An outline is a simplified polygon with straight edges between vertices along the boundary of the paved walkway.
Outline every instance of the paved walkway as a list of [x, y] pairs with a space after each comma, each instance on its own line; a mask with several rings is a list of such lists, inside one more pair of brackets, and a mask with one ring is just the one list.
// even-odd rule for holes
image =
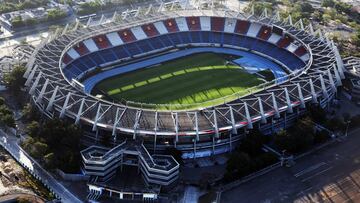
[[22, 165], [30, 171], [35, 177], [39, 177], [44, 184], [60, 197], [61, 201], [65, 203], [73, 203], [82, 202], [62, 185], [50, 174], [44, 169], [33, 159], [24, 151], [20, 147], [17, 143], [18, 139], [16, 137], [8, 135], [1, 130], [0, 131], [0, 144]]
[[360, 143], [360, 128], [349, 133], [349, 137], [339, 143], [335, 143], [313, 154], [298, 160], [296, 165], [290, 168], [281, 168], [277, 169], [228, 191], [221, 193], [221, 203], [236, 202], [250, 202], [254, 203], [261, 202], [295, 202], [299, 203], [306, 202], [360, 202], [360, 149], [357, 144]]

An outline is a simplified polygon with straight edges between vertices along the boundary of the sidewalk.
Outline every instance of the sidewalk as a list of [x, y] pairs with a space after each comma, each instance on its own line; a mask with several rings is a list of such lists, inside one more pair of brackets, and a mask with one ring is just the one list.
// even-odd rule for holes
[[21, 148], [17, 143], [18, 139], [13, 136], [9, 136], [4, 132], [0, 129], [0, 145], [2, 145], [6, 151], [8, 151], [15, 160], [31, 173], [35, 178], [40, 180], [45, 186], [59, 198], [60, 198], [62, 202], [69, 203], [73, 203], [82, 202], [69, 191], [62, 185], [50, 174], [44, 169], [33, 159], [24, 151]]

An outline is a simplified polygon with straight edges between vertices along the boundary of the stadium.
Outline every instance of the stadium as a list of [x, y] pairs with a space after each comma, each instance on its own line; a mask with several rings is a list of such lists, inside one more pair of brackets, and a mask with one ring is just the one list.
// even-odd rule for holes
[[316, 103], [324, 107], [333, 99], [344, 75], [343, 64], [336, 46], [320, 30], [314, 31], [312, 25], [305, 26], [302, 21], [292, 22], [291, 15], [283, 20], [277, 12], [270, 16], [266, 10], [258, 17], [252, 10], [248, 13], [230, 10], [200, 10], [177, 4], [168, 8], [161, 6], [157, 8], [151, 6], [136, 12], [126, 12], [114, 15], [112, 19], [102, 19], [95, 25], [77, 23], [74, 27], [68, 26], [43, 40], [33, 53], [27, 65], [25, 76], [27, 80], [25, 84], [34, 103], [43, 114], [50, 118], [58, 117], [69, 120], [83, 127], [87, 131], [83, 142], [89, 146], [109, 137], [116, 143], [120, 144], [127, 140], [139, 140], [152, 153], [161, 153], [168, 148], [175, 148], [182, 151], [184, 159], [202, 157], [228, 152], [233, 149], [248, 129], [259, 128], [265, 132], [270, 132], [285, 127], [305, 111], [307, 106]]

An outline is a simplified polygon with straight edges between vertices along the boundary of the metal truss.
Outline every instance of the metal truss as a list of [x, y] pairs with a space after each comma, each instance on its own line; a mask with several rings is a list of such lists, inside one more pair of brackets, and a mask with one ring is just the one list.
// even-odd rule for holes
[[[99, 22], [94, 24], [91, 18], [85, 25], [78, 22], [72, 27], [68, 25], [62, 30], [58, 30], [52, 35], [48, 37], [30, 54], [26, 72], [23, 76], [27, 78], [26, 85], [32, 98], [39, 108], [49, 117], [67, 117], [73, 119], [75, 124], [86, 123], [96, 132], [99, 128], [110, 131], [115, 138], [119, 132], [132, 134], [134, 139], [139, 135], [154, 135], [156, 140], [157, 135], [173, 137], [177, 143], [181, 135], [192, 136], [195, 141], [199, 141], [201, 135], [213, 135], [218, 138], [223, 130], [236, 134], [238, 128], [252, 128], [255, 122], [267, 123], [269, 119], [280, 117], [283, 112], [292, 113], [295, 108], [305, 108], [306, 103], [328, 102], [334, 94], [344, 77], [344, 64], [334, 43], [324, 36], [321, 30], [315, 31], [311, 24], [305, 26], [302, 20], [294, 23], [291, 16], [282, 20], [278, 12], [271, 14], [265, 9], [260, 16], [256, 16], [252, 13], [247, 13], [227, 9], [223, 10], [211, 10], [189, 9], [188, 5], [174, 2], [172, 4], [156, 6], [152, 5], [121, 13], [116, 13], [109, 20], [102, 16]], [[289, 79], [285, 82], [267, 87], [258, 92], [250, 94], [229, 103], [200, 110], [184, 111], [159, 111], [139, 108], [113, 103], [99, 99], [85, 93], [62, 75], [61, 59], [65, 52], [79, 42], [96, 35], [107, 33], [165, 19], [178, 17], [179, 16], [221, 16], [232, 18], [244, 19], [282, 27], [308, 49], [310, 56], [310, 60], [303, 70], [289, 75]]]

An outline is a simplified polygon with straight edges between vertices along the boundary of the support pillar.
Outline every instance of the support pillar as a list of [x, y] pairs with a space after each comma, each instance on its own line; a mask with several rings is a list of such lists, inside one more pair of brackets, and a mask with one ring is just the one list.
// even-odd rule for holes
[[83, 109], [83, 107], [85, 102], [85, 98], [82, 98], [80, 106], [76, 117], [75, 124], [78, 125], [79, 124]]
[[64, 103], [60, 113], [60, 118], [64, 118], [64, 117], [68, 104], [71, 94], [71, 93], [70, 91], [67, 95]]
[[287, 87], [284, 88], [284, 90], [286, 99], [287, 107], [288, 105], [287, 112], [289, 113], [293, 113], [292, 103], [291, 102], [289, 94]]
[[42, 103], [42, 99], [48, 85], [49, 81], [49, 79], [46, 79], [46, 80], [42, 88], [38, 97], [36, 101], [38, 103]]
[[33, 95], [35, 92], [37, 86], [41, 78], [42, 74], [42, 72], [40, 72], [35, 80], [35, 82], [33, 83], [29, 92], [30, 95]]
[[248, 106], [246, 102], [244, 102], [244, 106], [246, 117], [247, 123], [247, 127], [248, 129], [252, 129], [253, 127], [252, 121], [251, 118], [249, 111]]
[[317, 103], [317, 95], [315, 91], [314, 85], [312, 80], [310, 77], [309, 82], [311, 91], [312, 99], [313, 103]]
[[298, 93], [299, 94], [300, 106], [301, 108], [305, 108], [305, 103], [303, 95], [302, 90], [300, 83], [297, 83]]
[[48, 111], [52, 110], [53, 105], [59, 88], [59, 86], [56, 86], [52, 95], [47, 106], [46, 111]]
[[233, 110], [232, 106], [230, 106], [230, 113], [232, 128], [232, 132], [230, 133], [236, 134], [237, 133], [236, 130], [235, 121], [234, 117]]
[[327, 71], [330, 84], [333, 91], [334, 92], [338, 91], [337, 90], [336, 86], [334, 82], [333, 77], [329, 68]]
[[280, 116], [276, 100], [274, 92], [270, 93], [272, 94], [273, 107], [275, 112], [275, 117], [277, 118], [281, 117]]
[[267, 122], [263, 107], [262, 101], [260, 97], [258, 97], [259, 108], [261, 116], [261, 123], [263, 123], [263, 124]]
[[323, 94], [326, 99], [329, 97], [325, 84], [323, 77], [323, 76], [321, 73], [319, 76], [320, 78], [321, 86]]

